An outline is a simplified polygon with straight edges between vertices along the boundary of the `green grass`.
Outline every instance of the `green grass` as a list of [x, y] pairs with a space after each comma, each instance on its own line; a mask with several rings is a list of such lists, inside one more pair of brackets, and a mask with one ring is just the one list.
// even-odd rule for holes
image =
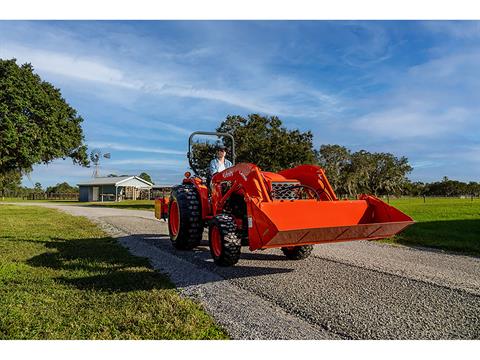
[[55, 210], [38, 207], [0, 205], [0, 339], [224, 339], [226, 335], [196, 303], [180, 297], [177, 291], [167, 278], [151, 269], [146, 259], [135, 257], [85, 218], [71, 216]]
[[405, 245], [423, 246], [480, 256], [480, 201], [476, 198], [473, 202], [469, 199], [449, 198], [427, 198], [425, 204], [422, 198], [403, 198], [401, 199], [391, 200], [390, 204], [409, 215], [417, 222], [401, 234], [387, 241], [393, 243], [399, 243]]
[[59, 204], [86, 206], [99, 207], [107, 207], [123, 209], [140, 210], [149, 210], [154, 211], [154, 200], [126, 200], [118, 202], [109, 201], [101, 202], [80, 202], [77, 200], [25, 200], [18, 198], [4, 198], [4, 200], [0, 199], [0, 205], [2, 201], [7, 202], [45, 202]]
[[29, 200], [20, 198], [10, 197], [3, 197], [5, 198], [0, 197], [0, 204], [3, 202], [13, 202], [17, 203], [26, 202], [40, 202], [57, 203], [74, 204], [79, 203], [78, 200], [49, 200], [45, 199], [41, 200]]

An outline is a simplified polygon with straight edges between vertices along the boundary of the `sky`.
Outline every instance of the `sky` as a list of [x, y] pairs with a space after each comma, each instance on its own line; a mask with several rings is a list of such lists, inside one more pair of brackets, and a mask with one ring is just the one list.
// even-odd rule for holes
[[[64, 98], [83, 118], [85, 141], [89, 148], [111, 153], [111, 159], [103, 159], [100, 164], [100, 174], [137, 174], [146, 171], [157, 184], [177, 184], [188, 167], [186, 156], [188, 135], [195, 130], [213, 131], [227, 115], [247, 115], [253, 113], [279, 116], [288, 129], [312, 130], [316, 149], [323, 144], [340, 144], [354, 151], [388, 152], [408, 158], [414, 169], [409, 176], [413, 181], [437, 181], [444, 176], [461, 181], [480, 181], [480, 22], [475, 21], [55, 21], [0, 21], [0, 59], [16, 58], [18, 63], [30, 62], [39, 76], [60, 88]], [[44, 187], [65, 181], [75, 184], [92, 177], [92, 169], [79, 167], [67, 159], [55, 161], [48, 165], [36, 165], [29, 177], [24, 177], [23, 184], [28, 187], [39, 181]]]

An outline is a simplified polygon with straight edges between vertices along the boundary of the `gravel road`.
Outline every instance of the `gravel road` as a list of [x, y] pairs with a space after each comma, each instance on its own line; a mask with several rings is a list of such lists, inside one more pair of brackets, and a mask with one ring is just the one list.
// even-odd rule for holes
[[166, 222], [155, 220], [152, 212], [144, 211], [57, 205], [45, 203], [40, 205], [56, 208], [77, 216], [86, 216], [99, 224], [111, 235], [115, 237], [134, 254], [148, 257], [155, 268], [168, 275], [184, 294], [195, 299], [236, 339], [480, 339], [480, 258], [470, 257], [364, 241], [316, 246], [313, 255], [304, 261], [287, 261], [279, 249], [251, 252], [246, 247], [242, 248], [242, 258], [236, 266], [229, 268], [219, 268], [211, 260], [206, 240], [193, 252], [175, 251], [168, 240]]

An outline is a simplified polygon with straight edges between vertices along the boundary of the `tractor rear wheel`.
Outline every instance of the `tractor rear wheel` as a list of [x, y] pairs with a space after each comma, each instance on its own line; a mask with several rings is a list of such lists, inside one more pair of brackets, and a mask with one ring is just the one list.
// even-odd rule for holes
[[182, 250], [190, 250], [199, 245], [202, 238], [203, 230], [203, 223], [201, 215], [201, 209], [199, 196], [195, 188], [192, 185], [186, 184], [175, 187], [171, 194], [169, 204], [169, 218], [168, 225], [170, 238], [175, 248]]
[[282, 251], [286, 257], [290, 260], [300, 260], [309, 257], [313, 249], [313, 245], [303, 245], [305, 246], [285, 247], [281, 248]]
[[241, 239], [238, 235], [235, 219], [234, 217], [228, 214], [221, 214], [214, 217], [210, 223], [209, 232], [209, 242], [211, 254], [216, 264], [222, 266], [231, 266], [237, 263], [240, 257], [241, 245]]

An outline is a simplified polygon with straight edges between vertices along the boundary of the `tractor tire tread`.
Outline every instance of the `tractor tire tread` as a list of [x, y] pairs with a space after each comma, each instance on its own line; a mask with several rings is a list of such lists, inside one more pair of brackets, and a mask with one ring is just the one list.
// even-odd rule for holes
[[170, 233], [170, 238], [174, 247], [180, 250], [191, 250], [200, 244], [203, 233], [203, 222], [201, 218], [201, 213], [198, 209], [200, 204], [197, 192], [193, 185], [186, 184], [173, 187], [172, 194], [177, 200], [180, 213], [180, 228], [177, 237], [174, 239]]
[[212, 254], [214, 261], [217, 265], [224, 266], [231, 266], [237, 263], [240, 257], [241, 249], [241, 238], [237, 234], [237, 229], [234, 217], [228, 214], [221, 214], [214, 217], [212, 221], [212, 226], [217, 226], [220, 230], [222, 241], [222, 253], [219, 257], [215, 257], [212, 252]]
[[282, 251], [286, 257], [290, 260], [301, 260], [306, 258], [309, 257], [313, 249], [313, 245], [305, 245], [303, 246], [296, 246], [292, 248], [285, 247], [281, 248]]

